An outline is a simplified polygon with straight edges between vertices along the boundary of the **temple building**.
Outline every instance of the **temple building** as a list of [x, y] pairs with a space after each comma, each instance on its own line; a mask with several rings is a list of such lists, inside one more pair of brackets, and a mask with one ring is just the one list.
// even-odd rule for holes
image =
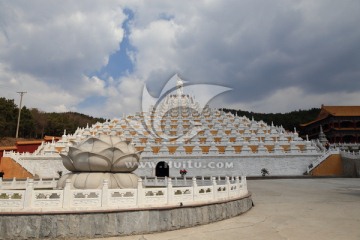
[[155, 105], [151, 105], [148, 110], [127, 115], [83, 128], [79, 128], [72, 134], [64, 134], [59, 141], [43, 144], [32, 154], [20, 154], [9, 151], [4, 153], [4, 156], [12, 159], [22, 166], [32, 175], [42, 177], [56, 177], [60, 171], [63, 175], [67, 170], [63, 167], [60, 153], [68, 152], [69, 146], [73, 146], [89, 137], [103, 134], [119, 136], [132, 143], [141, 154], [140, 167], [134, 172], [140, 176], [179, 176], [179, 170], [186, 169], [188, 176], [214, 176], [225, 175], [229, 176], [242, 175], [257, 176], [261, 175], [261, 171], [264, 167], [273, 175], [301, 175], [307, 171], [309, 165], [317, 159], [322, 154], [316, 143], [307, 139], [302, 139], [296, 131], [287, 131], [281, 126], [277, 126], [242, 116], [238, 116], [205, 106], [201, 105], [192, 94], [186, 92], [183, 81], [176, 75], [176, 88], [158, 101]]
[[316, 119], [310, 122], [301, 125], [302, 129], [301, 134], [303, 136], [308, 135], [310, 139], [317, 139], [320, 135], [324, 134], [327, 140], [331, 143], [358, 143], [360, 140], [360, 106], [326, 106], [322, 105], [321, 110], [319, 114]]

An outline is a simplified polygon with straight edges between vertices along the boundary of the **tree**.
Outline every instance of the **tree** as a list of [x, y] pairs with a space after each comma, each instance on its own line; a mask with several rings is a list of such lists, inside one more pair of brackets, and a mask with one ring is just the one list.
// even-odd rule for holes
[[37, 108], [33, 108], [30, 110], [34, 121], [35, 133], [35, 138], [41, 138], [41, 140], [44, 136], [44, 133], [47, 122], [47, 120], [46, 113], [38, 110]]
[[35, 135], [35, 125], [33, 119], [33, 115], [32, 117], [31, 111], [24, 106], [21, 111], [21, 116], [20, 121], [19, 132], [20, 132], [19, 136], [21, 136], [25, 138], [33, 138]]
[[17, 121], [17, 110], [18, 112], [17, 106], [14, 102], [14, 100], [9, 100], [4, 98], [0, 98], [0, 137], [15, 136], [16, 127]]

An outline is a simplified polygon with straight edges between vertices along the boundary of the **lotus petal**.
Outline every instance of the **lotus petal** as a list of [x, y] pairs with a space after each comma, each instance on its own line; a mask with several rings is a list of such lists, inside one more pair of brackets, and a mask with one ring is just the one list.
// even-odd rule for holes
[[68, 154], [63, 156], [64, 165], [69, 171], [92, 172], [108, 171], [115, 172], [129, 172], [135, 170], [138, 166], [130, 167], [126, 166], [127, 162], [134, 163], [139, 161], [139, 152], [137, 152], [134, 146], [129, 141], [125, 141], [120, 136], [101, 135], [98, 137], [93, 136], [86, 139], [77, 145], [69, 148]]
[[82, 171], [87, 172], [91, 171], [90, 165], [89, 162], [89, 152], [81, 152], [76, 155], [76, 158], [73, 158], [73, 163], [77, 171]]
[[114, 172], [131, 172], [137, 169], [138, 168], [139, 156], [136, 154], [128, 154], [120, 157], [114, 162], [111, 171]]
[[66, 169], [73, 172], [76, 171], [75, 165], [74, 167], [72, 160], [66, 155], [62, 154], [60, 154], [60, 155], [62, 159], [63, 164]]
[[112, 176], [115, 180], [119, 188], [136, 188], [137, 186], [138, 177], [134, 174], [128, 173], [130, 174], [113, 174]]
[[93, 144], [93, 148], [91, 152], [100, 152], [107, 148], [112, 147], [112, 145], [104, 141], [100, 140], [95, 140]]
[[105, 156], [101, 154], [95, 153], [88, 153], [88, 161], [91, 173], [92, 172], [101, 172], [110, 171], [111, 169], [112, 164], [110, 160]]
[[73, 189], [101, 189], [103, 185], [104, 180], [108, 180], [108, 186], [110, 189], [127, 188], [137, 188], [138, 177], [134, 174], [130, 173], [68, 173], [70, 174], [63, 175], [59, 181], [57, 187], [60, 188], [64, 188], [66, 184], [66, 179], [70, 179], [71, 183], [70, 187]]
[[72, 162], [74, 162], [74, 158], [75, 159], [77, 154], [84, 152], [76, 147], [69, 147], [68, 156], [71, 160], [72, 158]]

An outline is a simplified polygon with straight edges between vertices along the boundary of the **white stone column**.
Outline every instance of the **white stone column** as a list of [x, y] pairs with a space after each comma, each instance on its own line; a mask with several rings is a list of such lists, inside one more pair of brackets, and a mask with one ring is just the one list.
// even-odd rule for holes
[[242, 189], [244, 194], [247, 194], [248, 193], [247, 188], [247, 181], [245, 176], [241, 176]]
[[13, 177], [11, 184], [11, 189], [14, 189], [16, 184], [16, 177]]
[[192, 189], [193, 193], [193, 201], [196, 201], [197, 199], [198, 192], [197, 191], [197, 184], [196, 179], [194, 176], [192, 179], [192, 183], [193, 191]]
[[71, 181], [70, 179], [66, 179], [65, 186], [63, 190], [63, 208], [70, 208], [71, 206], [72, 200], [71, 185]]
[[102, 201], [101, 206], [103, 207], [107, 207], [109, 203], [109, 195], [108, 180], [106, 179], [103, 180], [102, 193], [101, 191]]
[[240, 185], [241, 187], [240, 181], [238, 175], [237, 177], [236, 175], [235, 180], [237, 191], [237, 195], [240, 195], [241, 191]]
[[217, 187], [216, 178], [214, 177], [212, 177], [213, 192], [213, 200], [216, 200], [217, 198]]
[[172, 180], [171, 178], [168, 178], [167, 187], [167, 204], [171, 204], [173, 200], [173, 193], [174, 195], [173, 191]]
[[226, 188], [227, 192], [227, 198], [231, 197], [230, 196], [230, 181], [228, 176], [226, 176], [225, 179]]
[[142, 179], [139, 177], [138, 181], [137, 192], [137, 206], [139, 206], [143, 205], [144, 198], [144, 194], [143, 187]]
[[32, 206], [32, 197], [34, 189], [33, 183], [33, 179], [30, 179], [27, 183], [25, 191], [24, 202], [24, 208], [31, 208]]

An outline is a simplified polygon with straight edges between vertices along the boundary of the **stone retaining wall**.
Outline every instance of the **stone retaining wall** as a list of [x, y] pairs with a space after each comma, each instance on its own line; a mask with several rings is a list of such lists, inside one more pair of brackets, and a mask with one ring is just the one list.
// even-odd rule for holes
[[177, 207], [152, 209], [143, 209], [128, 211], [77, 212], [67, 213], [48, 213], [28, 214], [24, 213], [4, 214], [0, 214], [0, 239], [18, 239], [41, 238], [58, 238], [62, 239], [77, 238], [96, 238], [148, 233], [173, 230], [211, 223], [233, 217], [241, 214], [251, 209], [252, 205], [251, 195], [250, 194], [242, 198], [221, 202], [214, 203], [207, 205], [197, 205]]
[[360, 157], [358, 156], [355, 157], [355, 156], [351, 158], [346, 156], [342, 156], [342, 161], [343, 165], [344, 175], [346, 177], [360, 177]]

